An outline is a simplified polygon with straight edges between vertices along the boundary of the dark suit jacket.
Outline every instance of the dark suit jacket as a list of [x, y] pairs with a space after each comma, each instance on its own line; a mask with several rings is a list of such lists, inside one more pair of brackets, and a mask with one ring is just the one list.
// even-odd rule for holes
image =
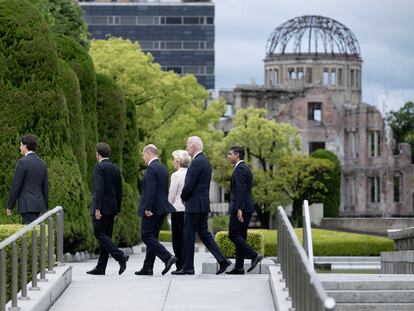
[[191, 213], [199, 213], [210, 212], [210, 207], [209, 192], [212, 173], [212, 168], [210, 163], [203, 153], [199, 153], [192, 161], [190, 166], [187, 171], [185, 182], [181, 195], [181, 199], [185, 202], [186, 210], [184, 211]]
[[246, 212], [254, 212], [254, 208], [253, 204], [251, 191], [252, 187], [253, 176], [248, 166], [244, 162], [240, 162], [234, 170], [231, 178], [231, 182], [230, 187], [231, 193], [230, 212], [238, 211], [236, 209], [240, 209]]
[[44, 213], [48, 208], [48, 176], [46, 164], [43, 160], [34, 153], [30, 153], [18, 160], [15, 171], [12, 185], [10, 191], [7, 208], [12, 210], [18, 198], [18, 213]]
[[145, 216], [145, 210], [151, 211], [154, 215], [163, 215], [175, 212], [176, 211], [172, 204], [168, 200], [168, 185], [169, 175], [167, 169], [158, 159], [154, 159], [150, 164], [144, 174], [142, 181], [142, 186], [140, 206], [138, 210], [138, 216]]
[[94, 215], [96, 208], [100, 210], [101, 214], [108, 215], [115, 215], [119, 213], [121, 208], [122, 192], [122, 181], [120, 169], [109, 160], [105, 159], [95, 165], [93, 176], [93, 199], [92, 206], [90, 210], [91, 214]]

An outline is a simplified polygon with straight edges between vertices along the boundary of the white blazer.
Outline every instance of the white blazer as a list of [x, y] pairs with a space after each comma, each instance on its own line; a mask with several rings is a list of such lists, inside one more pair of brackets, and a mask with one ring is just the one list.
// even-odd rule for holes
[[184, 186], [185, 177], [187, 172], [187, 168], [181, 167], [178, 170], [171, 175], [171, 179], [169, 191], [168, 200], [175, 208], [177, 212], [181, 211], [185, 211], [185, 207], [182, 201], [180, 196], [183, 188]]

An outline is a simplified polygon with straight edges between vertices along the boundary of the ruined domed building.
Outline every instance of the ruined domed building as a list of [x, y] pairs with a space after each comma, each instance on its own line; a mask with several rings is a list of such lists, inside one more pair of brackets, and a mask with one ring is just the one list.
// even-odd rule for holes
[[310, 153], [317, 149], [324, 148], [335, 153], [341, 162], [342, 175], [340, 215], [345, 216], [405, 216], [414, 214], [413, 208], [411, 151], [409, 144], [396, 144], [379, 111], [373, 106], [362, 102], [361, 83], [362, 60], [358, 41], [350, 29], [335, 20], [320, 16], [303, 16], [289, 20], [275, 29], [268, 40], [264, 62], [265, 85], [237, 85], [232, 91], [221, 91], [220, 95], [235, 109], [252, 106], [266, 109], [270, 118], [292, 124], [299, 128], [304, 151]]

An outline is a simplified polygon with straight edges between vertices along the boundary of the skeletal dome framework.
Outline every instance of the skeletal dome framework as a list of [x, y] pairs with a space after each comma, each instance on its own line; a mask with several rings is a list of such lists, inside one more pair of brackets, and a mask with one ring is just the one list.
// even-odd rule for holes
[[336, 54], [360, 56], [360, 49], [358, 41], [356, 37], [348, 27], [333, 19], [321, 16], [313, 15], [307, 15], [305, 16], [297, 17], [287, 21], [276, 28], [272, 33], [268, 40], [266, 48], [267, 56], [278, 54], [300, 54], [304, 53], [315, 54], [323, 53], [328, 54]]

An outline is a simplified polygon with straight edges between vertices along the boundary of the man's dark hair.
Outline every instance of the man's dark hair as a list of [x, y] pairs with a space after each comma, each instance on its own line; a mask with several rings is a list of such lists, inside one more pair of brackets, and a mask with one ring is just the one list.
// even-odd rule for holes
[[35, 152], [37, 148], [37, 144], [36, 137], [33, 135], [30, 134], [22, 136], [20, 140], [23, 145], [27, 145], [26, 146], [29, 151], [31, 151]]
[[108, 158], [111, 152], [110, 146], [107, 143], [101, 142], [96, 145], [96, 152], [104, 158]]
[[238, 146], [234, 146], [230, 148], [230, 151], [234, 152], [232, 153], [237, 153], [239, 157], [240, 160], [244, 160], [244, 158], [245, 152], [243, 147]]

